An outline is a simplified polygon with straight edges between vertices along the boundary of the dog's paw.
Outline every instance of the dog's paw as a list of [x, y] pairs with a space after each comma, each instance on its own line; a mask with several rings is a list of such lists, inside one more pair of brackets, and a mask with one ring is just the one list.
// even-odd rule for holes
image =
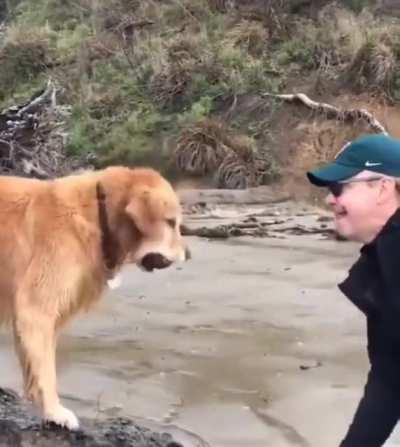
[[77, 418], [73, 412], [60, 405], [51, 411], [46, 413], [44, 416], [44, 422], [51, 422], [59, 426], [67, 428], [70, 430], [77, 430], [79, 427], [79, 422]]

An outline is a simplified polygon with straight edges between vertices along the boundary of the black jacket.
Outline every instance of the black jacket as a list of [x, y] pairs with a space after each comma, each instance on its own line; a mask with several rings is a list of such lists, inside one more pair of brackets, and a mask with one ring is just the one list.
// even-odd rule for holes
[[362, 247], [360, 257], [350, 270], [347, 278], [339, 286], [340, 290], [367, 316], [368, 351], [371, 366], [363, 397], [360, 402], [352, 423], [340, 447], [381, 447], [390, 434], [400, 417], [400, 208], [388, 221], [375, 239]]

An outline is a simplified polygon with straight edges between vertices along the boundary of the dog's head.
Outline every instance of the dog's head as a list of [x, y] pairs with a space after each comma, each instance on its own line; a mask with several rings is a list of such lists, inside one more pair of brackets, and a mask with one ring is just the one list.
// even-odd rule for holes
[[165, 268], [177, 261], [184, 261], [190, 258], [190, 253], [183, 240], [180, 230], [182, 218], [182, 212], [178, 197], [169, 182], [157, 172], [151, 169], [131, 169], [130, 183], [128, 187], [128, 195], [125, 199], [123, 212], [130, 223], [135, 234], [134, 242], [127, 255], [128, 262], [133, 262], [146, 271]]

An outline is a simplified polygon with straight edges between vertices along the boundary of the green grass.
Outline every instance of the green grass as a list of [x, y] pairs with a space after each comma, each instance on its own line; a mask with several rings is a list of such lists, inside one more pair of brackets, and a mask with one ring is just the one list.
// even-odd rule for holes
[[376, 1], [372, 0], [341, 0], [341, 2], [344, 6], [357, 13], [360, 13], [363, 9], [376, 3]]
[[[75, 156], [95, 151], [102, 164], [119, 162], [130, 163], [144, 163], [146, 159], [166, 160], [178, 134], [186, 126], [214, 116], [221, 101], [231, 105], [235, 97], [270, 92], [281, 92], [287, 80], [299, 75], [306, 79], [317, 67], [316, 46], [337, 51], [348, 64], [357, 50], [349, 25], [363, 7], [373, 4], [372, 0], [340, 0], [347, 15], [341, 18], [344, 31], [333, 22], [319, 23], [296, 16], [297, 24], [288, 33], [272, 40], [270, 31], [261, 20], [242, 19], [237, 11], [221, 14], [212, 9], [208, 0], [150, 0], [143, 2], [136, 0], [34, 0], [9, 0], [13, 5], [12, 24], [0, 42], [0, 107], [26, 99], [46, 82], [47, 77], [52, 76], [63, 89], [58, 101], [72, 106], [73, 112], [68, 122], [68, 151]], [[234, 116], [232, 122], [237, 123], [243, 132], [261, 139], [269, 125], [256, 116], [246, 121]], [[124, 42], [118, 32], [132, 17], [136, 20], [150, 20], [154, 24], [136, 31], [130, 43]], [[400, 76], [395, 74], [392, 87], [396, 99], [400, 100]], [[400, 47], [392, 36], [395, 56], [400, 60]]]

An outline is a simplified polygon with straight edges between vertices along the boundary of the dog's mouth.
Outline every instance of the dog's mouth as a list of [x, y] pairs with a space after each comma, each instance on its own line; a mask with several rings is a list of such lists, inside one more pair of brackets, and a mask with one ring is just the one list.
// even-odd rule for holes
[[172, 263], [173, 262], [161, 254], [159, 253], [149, 253], [144, 256], [140, 262], [140, 266], [145, 270], [149, 272], [153, 271], [155, 269], [163, 269], [169, 267]]

